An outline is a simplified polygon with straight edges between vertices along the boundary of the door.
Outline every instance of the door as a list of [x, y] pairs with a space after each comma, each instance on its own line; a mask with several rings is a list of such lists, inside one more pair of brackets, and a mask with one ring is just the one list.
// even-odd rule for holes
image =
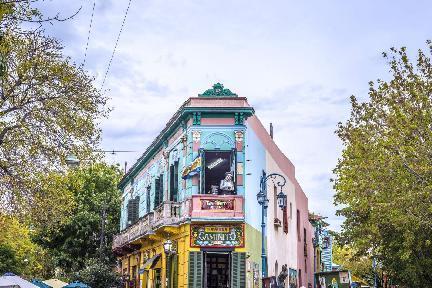
[[204, 273], [205, 285], [204, 287], [209, 288], [229, 288], [230, 286], [230, 254], [229, 252], [223, 253], [205, 252], [205, 269]]

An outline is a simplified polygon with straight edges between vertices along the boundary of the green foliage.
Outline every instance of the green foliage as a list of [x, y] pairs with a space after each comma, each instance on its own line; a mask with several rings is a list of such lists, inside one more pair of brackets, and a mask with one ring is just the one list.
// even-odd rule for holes
[[[117, 166], [109, 166], [101, 163], [71, 170], [51, 184], [60, 186], [58, 191], [66, 191], [73, 199], [67, 209], [57, 211], [61, 218], [45, 219], [35, 225], [36, 234], [35, 240], [52, 253], [57, 267], [61, 268], [67, 275], [85, 269], [86, 259], [99, 257], [103, 259], [107, 258], [109, 263], [113, 263], [115, 259], [111, 251], [112, 239], [113, 235], [118, 233], [121, 201], [120, 192], [117, 188], [117, 184], [121, 176], [121, 172]], [[105, 234], [104, 245], [100, 246], [102, 218], [102, 211], [106, 211], [106, 217], [104, 225]], [[64, 193], [59, 193], [57, 199], [50, 199], [52, 204], [69, 205], [63, 201]], [[55, 190], [51, 185], [46, 187]]]
[[359, 256], [353, 248], [348, 245], [341, 245], [335, 242], [332, 247], [333, 262], [341, 265], [342, 269], [350, 270], [352, 274], [357, 278], [361, 279], [370, 285], [373, 285], [373, 281], [374, 275], [372, 265], [372, 261], [369, 257], [365, 256]]
[[89, 159], [94, 155], [93, 151], [100, 139], [100, 130], [97, 126], [97, 120], [106, 115], [105, 105], [106, 99], [94, 86], [94, 80], [79, 66], [63, 55], [61, 44], [55, 39], [44, 34], [43, 29], [23, 29], [22, 22], [36, 21], [44, 21], [38, 11], [31, 8], [34, 1], [17, 1], [11, 4], [0, 4], [0, 122], [0, 205], [10, 211], [14, 208], [22, 211], [32, 205], [35, 190], [39, 189], [39, 174], [44, 174], [50, 171], [60, 171], [64, 169], [66, 156], [71, 153], [76, 155], [81, 159]]
[[351, 97], [352, 109], [350, 119], [344, 124], [340, 124], [337, 133], [344, 145], [342, 155], [335, 169], [335, 204], [342, 204], [338, 213], [346, 218], [343, 227], [342, 237], [349, 242], [359, 255], [374, 255], [390, 275], [409, 287], [427, 287], [432, 281], [432, 224], [432, 190], [432, 66], [430, 60], [431, 43], [428, 41], [428, 54], [419, 49], [414, 65], [410, 60], [405, 48], [398, 49], [392, 48], [389, 55], [383, 54], [388, 61], [392, 77], [389, 81], [378, 80], [377, 83], [370, 82], [369, 102], [359, 103], [355, 97]]
[[87, 260], [86, 259], [85, 268], [75, 274], [74, 278], [82, 282], [87, 284], [93, 288], [108, 288], [121, 287], [121, 278], [119, 274], [114, 272], [115, 268], [113, 265], [105, 261], [102, 261], [98, 258], [91, 258]]
[[20, 274], [23, 268], [23, 263], [20, 263], [18, 259], [17, 258], [15, 251], [9, 246], [5, 244], [0, 244], [0, 275], [2, 275], [7, 272], [11, 272], [16, 274]]
[[9, 259], [6, 265], [9, 270], [16, 273], [38, 277], [44, 276], [46, 271], [50, 268], [50, 259], [44, 249], [32, 242], [31, 236], [31, 232], [29, 229], [27, 224], [20, 222], [18, 218], [8, 215], [0, 214], [0, 245], [2, 248], [2, 253], [14, 255], [9, 258], [7, 257], [0, 261], [0, 263], [5, 263], [5, 259]]

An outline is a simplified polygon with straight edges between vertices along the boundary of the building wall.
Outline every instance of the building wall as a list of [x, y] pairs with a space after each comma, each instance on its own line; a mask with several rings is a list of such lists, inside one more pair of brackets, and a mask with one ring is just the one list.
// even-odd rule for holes
[[[267, 195], [269, 199], [269, 205], [267, 219], [267, 240], [268, 262], [268, 276], [276, 276], [280, 272], [283, 264], [287, 264], [287, 267], [297, 271], [298, 288], [301, 284], [307, 288], [308, 283], [313, 283], [313, 266], [312, 227], [308, 220], [308, 200], [295, 177], [295, 168], [291, 161], [284, 155], [271, 138], [262, 124], [255, 115], [247, 119], [247, 127], [253, 132], [248, 132], [248, 136], [254, 134], [266, 151], [266, 164], [265, 169], [267, 173], [279, 173], [286, 177], [287, 182], [284, 188], [284, 192], [287, 196], [287, 207], [289, 215], [288, 224], [288, 233], [283, 233], [283, 227], [275, 228], [273, 223], [275, 216], [275, 210], [279, 219], [283, 221], [282, 211], [278, 208], [273, 207], [277, 204], [274, 198], [273, 188], [273, 184], [268, 183], [267, 190]], [[304, 255], [304, 229], [306, 229], [307, 256]], [[297, 227], [297, 210], [299, 211], [300, 217], [299, 230]], [[276, 271], [276, 260], [278, 264], [278, 271]], [[300, 269], [302, 275], [300, 280]]]
[[[261, 207], [257, 202], [256, 195], [260, 189], [260, 179], [263, 170], [269, 173], [275, 172], [284, 175], [287, 181], [283, 191], [287, 195], [288, 223], [288, 233], [283, 232], [283, 225], [277, 229], [272, 222], [276, 217], [283, 221], [282, 211], [277, 206], [272, 185], [269, 180], [267, 189], [270, 202], [266, 219], [267, 224], [265, 242], [268, 259], [268, 276], [277, 276], [284, 264], [297, 271], [302, 270], [303, 285], [307, 287], [308, 282], [313, 284], [313, 267], [312, 228], [308, 220], [308, 201], [296, 179], [294, 166], [286, 156], [280, 151], [256, 116], [249, 117], [244, 125], [234, 125], [233, 114], [202, 115], [200, 124], [187, 120], [185, 126], [178, 126], [165, 141], [166, 144], [153, 154], [132, 180], [123, 188], [123, 200], [120, 226], [122, 230], [126, 227], [127, 209], [127, 200], [140, 195], [139, 216], [144, 217], [146, 204], [146, 187], [151, 186], [150, 207], [153, 211], [155, 193], [154, 180], [159, 174], [164, 173], [164, 200], [169, 199], [169, 167], [175, 161], [179, 161], [179, 185], [178, 198], [179, 202], [189, 199], [193, 195], [200, 193], [200, 176], [196, 175], [186, 180], [181, 179], [181, 171], [199, 155], [200, 149], [213, 150], [226, 150], [237, 149], [237, 195], [244, 195], [245, 248], [235, 248], [235, 252], [247, 252], [247, 287], [256, 288], [259, 283], [257, 276], [261, 278]], [[122, 259], [122, 268], [143, 265], [149, 256], [160, 253], [164, 256], [163, 249], [163, 242], [168, 237], [178, 243], [178, 287], [187, 287], [188, 279], [188, 252], [200, 250], [190, 246], [190, 225], [186, 223], [177, 228], [162, 228], [149, 238], [138, 240], [141, 247], [138, 253], [126, 255]], [[231, 107], [249, 105], [244, 101], [223, 99], [211, 100], [211, 105], [218, 105], [222, 107]], [[195, 99], [189, 100], [190, 104], [208, 106], [208, 99]], [[308, 248], [308, 258], [304, 256], [303, 228], [306, 228], [306, 240]], [[300, 238], [297, 231], [297, 210], [300, 210]], [[144, 273], [140, 277], [141, 281], [146, 281], [146, 277]], [[165, 266], [165, 256], [160, 265]], [[274, 268], [277, 261], [278, 271]], [[161, 269], [164, 278], [165, 269]]]

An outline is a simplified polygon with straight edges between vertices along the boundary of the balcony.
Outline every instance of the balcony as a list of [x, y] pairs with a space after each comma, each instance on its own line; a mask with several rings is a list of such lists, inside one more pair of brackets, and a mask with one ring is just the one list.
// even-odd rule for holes
[[143, 237], [148, 236], [150, 231], [154, 231], [163, 226], [177, 225], [186, 220], [188, 216], [189, 206], [189, 202], [178, 203], [169, 201], [166, 201], [153, 211], [147, 214], [132, 225], [113, 237], [112, 249], [115, 250], [133, 242]]
[[158, 229], [165, 226], [175, 226], [187, 221], [198, 222], [202, 221], [209, 222], [213, 221], [236, 222], [240, 222], [244, 221], [244, 200], [243, 196], [237, 195], [195, 195], [180, 203], [177, 202], [165, 201], [153, 211], [147, 214], [132, 225], [113, 237], [113, 250], [134, 250], [139, 243], [137, 240], [148, 237]]
[[199, 221], [244, 221], [244, 200], [243, 196], [237, 195], [204, 195], [192, 195], [192, 203], [190, 213], [191, 220], [194, 222]]

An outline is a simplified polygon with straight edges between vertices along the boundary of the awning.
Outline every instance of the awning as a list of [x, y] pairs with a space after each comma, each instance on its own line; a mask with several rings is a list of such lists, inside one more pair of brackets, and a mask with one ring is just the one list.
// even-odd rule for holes
[[53, 278], [54, 279], [49, 279], [42, 282], [52, 287], [53, 288], [61, 288], [68, 285], [68, 283], [66, 283], [57, 279]]
[[143, 267], [143, 269], [151, 269], [156, 266], [157, 263], [161, 256], [161, 254], [157, 254], [147, 260], [144, 264]]

